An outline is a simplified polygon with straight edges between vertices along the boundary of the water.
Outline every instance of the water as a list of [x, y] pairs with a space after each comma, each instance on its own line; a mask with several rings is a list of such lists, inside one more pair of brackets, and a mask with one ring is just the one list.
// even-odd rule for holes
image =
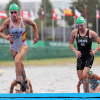
[[[60, 66], [56, 65], [52, 66], [37, 66], [39, 67], [33, 66], [25, 66], [26, 74], [27, 76], [30, 80], [33, 88], [33, 92], [36, 93], [77, 93], [77, 85], [78, 79], [76, 69], [76, 65], [74, 64], [70, 64], [67, 66]], [[0, 75], [0, 93], [9, 93], [10, 89], [10, 85], [13, 79], [15, 79], [15, 67], [4, 67], [2, 66], [3, 73], [4, 74]], [[98, 66], [93, 66], [93, 71], [99, 75], [100, 75], [100, 67]], [[81, 93], [83, 92], [82, 85], [81, 87]]]

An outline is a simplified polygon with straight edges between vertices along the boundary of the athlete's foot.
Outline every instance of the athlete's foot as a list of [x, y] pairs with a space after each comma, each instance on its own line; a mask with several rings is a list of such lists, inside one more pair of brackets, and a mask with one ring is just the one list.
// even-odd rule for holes
[[20, 84], [17, 83], [16, 88], [15, 90], [18, 91], [20, 91]]

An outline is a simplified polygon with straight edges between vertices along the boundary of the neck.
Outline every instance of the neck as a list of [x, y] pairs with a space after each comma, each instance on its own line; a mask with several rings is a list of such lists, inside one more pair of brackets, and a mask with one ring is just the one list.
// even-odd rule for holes
[[20, 17], [14, 18], [11, 17], [11, 18], [13, 22], [17, 22], [19, 18]]
[[86, 29], [85, 29], [78, 30], [82, 33], [85, 33], [86, 31]]
[[90, 79], [91, 81], [93, 77], [93, 73], [92, 75], [91, 73]]

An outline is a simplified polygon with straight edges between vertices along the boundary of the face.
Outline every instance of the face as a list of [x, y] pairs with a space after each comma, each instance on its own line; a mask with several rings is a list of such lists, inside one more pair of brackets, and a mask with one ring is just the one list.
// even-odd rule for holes
[[19, 12], [17, 10], [13, 10], [9, 13], [11, 13], [11, 18], [12, 16], [13, 20], [17, 20], [18, 16], [19, 16]]
[[85, 29], [85, 24], [81, 23], [79, 24], [77, 24], [77, 28], [82, 31]]
[[92, 74], [88, 73], [88, 78], [91, 78]]

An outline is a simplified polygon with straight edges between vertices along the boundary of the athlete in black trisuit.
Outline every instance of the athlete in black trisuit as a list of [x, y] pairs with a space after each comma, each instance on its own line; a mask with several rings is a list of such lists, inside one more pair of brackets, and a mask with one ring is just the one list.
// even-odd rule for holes
[[[77, 27], [78, 28], [72, 31], [69, 43], [70, 48], [73, 50], [76, 55], [77, 59], [77, 74], [80, 82], [81, 81], [83, 80], [83, 85], [84, 93], [88, 93], [89, 91], [89, 87], [88, 74], [92, 66], [94, 58], [95, 53], [99, 51], [100, 49], [100, 40], [96, 33], [94, 31], [90, 30], [89, 30], [86, 28], [85, 27], [86, 23], [85, 25], [85, 21], [83, 17], [82, 16], [78, 17], [76, 21]], [[93, 39], [98, 43], [98, 47], [94, 50], [93, 51], [91, 47], [92, 43], [92, 39]], [[73, 45], [74, 39], [76, 39], [78, 50], [75, 49]]]
[[78, 30], [76, 39], [78, 50], [79, 51], [81, 51], [81, 55], [82, 54], [80, 58], [77, 58], [77, 70], [83, 70], [85, 66], [91, 68], [92, 64], [93, 64], [94, 56], [95, 55], [90, 55], [91, 47], [92, 43], [92, 39], [89, 38], [89, 31], [88, 29], [86, 35], [82, 37], [83, 36], [80, 36], [79, 32], [79, 28]]

